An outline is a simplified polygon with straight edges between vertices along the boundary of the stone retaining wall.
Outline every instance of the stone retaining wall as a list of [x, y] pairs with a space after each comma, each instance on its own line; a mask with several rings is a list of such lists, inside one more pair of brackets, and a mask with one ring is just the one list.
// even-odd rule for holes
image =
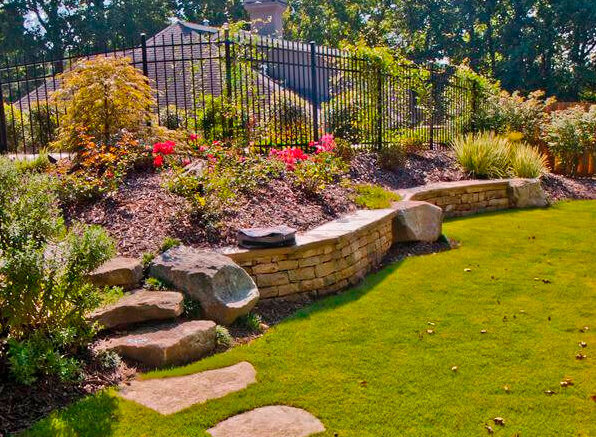
[[297, 235], [297, 245], [283, 248], [248, 250], [237, 248], [226, 248], [224, 253], [245, 269], [253, 278], [257, 284], [262, 298], [273, 298], [306, 293], [319, 296], [339, 291], [358, 282], [370, 271], [378, 265], [393, 243], [392, 226], [396, 211], [392, 209], [382, 210], [362, 210], [348, 216], [325, 224], [301, 235]]
[[[538, 180], [524, 179], [506, 179], [504, 180], [472, 181], [459, 181], [434, 184], [402, 191], [401, 194], [404, 200], [413, 200], [424, 201], [442, 207], [446, 217], [454, 217], [499, 210], [532, 206], [546, 206], [546, 199]], [[520, 202], [520, 191], [524, 191], [523, 195], [525, 198]]]
[[[323, 295], [339, 291], [358, 282], [379, 263], [395, 241], [403, 241], [399, 235], [410, 235], [414, 230], [418, 230], [417, 235], [424, 235], [424, 230], [419, 227], [433, 225], [438, 231], [434, 238], [440, 236], [442, 216], [427, 211], [419, 216], [413, 213], [420, 203], [407, 201], [424, 201], [443, 208], [445, 216], [460, 216], [486, 211], [533, 206], [546, 206], [546, 199], [538, 180], [512, 179], [492, 181], [466, 181], [436, 184], [403, 191], [404, 202], [400, 202], [397, 208], [378, 210], [362, 210], [299, 235], [295, 246], [281, 248], [248, 250], [235, 247], [225, 248], [221, 252], [231, 258], [248, 272], [257, 284], [262, 298], [285, 297], [300, 294]], [[408, 220], [403, 219], [406, 210], [413, 214]], [[400, 227], [408, 227], [409, 232], [404, 232]]]

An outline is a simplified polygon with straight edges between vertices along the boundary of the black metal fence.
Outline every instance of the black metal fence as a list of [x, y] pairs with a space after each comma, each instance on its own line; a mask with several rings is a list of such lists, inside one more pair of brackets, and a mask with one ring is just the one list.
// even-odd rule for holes
[[133, 65], [148, 76], [155, 91], [155, 122], [172, 129], [184, 129], [199, 134], [208, 141], [229, 138], [261, 149], [290, 146], [304, 147], [327, 132], [363, 148], [381, 147], [412, 138], [434, 146], [447, 143], [453, 136], [472, 129], [472, 115], [477, 104], [472, 84], [447, 68], [409, 64], [400, 65], [389, 72], [374, 68], [369, 61], [340, 50], [295, 42], [263, 38], [245, 32], [231, 38], [227, 32], [209, 33], [186, 28], [181, 24], [169, 28], [149, 40], [142, 36], [139, 42], [126, 47], [72, 54], [61, 59], [6, 60], [0, 68], [0, 152], [35, 153], [52, 142], [64, 111], [51, 100], [51, 93], [60, 87], [60, 74], [70, 68], [78, 59], [99, 56], [128, 57]]

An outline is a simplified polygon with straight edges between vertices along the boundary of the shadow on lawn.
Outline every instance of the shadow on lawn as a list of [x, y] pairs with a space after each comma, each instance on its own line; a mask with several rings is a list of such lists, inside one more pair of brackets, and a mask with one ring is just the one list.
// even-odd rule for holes
[[[38, 423], [34, 432], [25, 432], [24, 436], [81, 436], [96, 437], [113, 435], [114, 431], [113, 424], [118, 422], [118, 400], [108, 392], [103, 391], [73, 404], [66, 409], [52, 414], [48, 419]], [[80, 420], [85, 417], [88, 420]]]

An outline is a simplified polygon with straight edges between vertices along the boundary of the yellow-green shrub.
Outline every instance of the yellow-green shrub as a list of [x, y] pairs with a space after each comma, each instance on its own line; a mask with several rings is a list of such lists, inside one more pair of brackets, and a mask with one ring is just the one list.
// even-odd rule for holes
[[132, 66], [129, 58], [112, 58], [100, 56], [96, 58], [81, 61], [58, 78], [62, 86], [52, 94], [52, 101], [65, 111], [65, 115], [61, 117], [57, 140], [53, 143], [54, 147], [63, 150], [76, 151], [78, 143], [78, 135], [81, 130], [95, 139], [107, 145], [123, 130], [134, 132], [146, 130], [148, 123], [151, 119], [151, 108], [154, 104], [154, 93], [150, 86], [146, 77], [137, 69]]

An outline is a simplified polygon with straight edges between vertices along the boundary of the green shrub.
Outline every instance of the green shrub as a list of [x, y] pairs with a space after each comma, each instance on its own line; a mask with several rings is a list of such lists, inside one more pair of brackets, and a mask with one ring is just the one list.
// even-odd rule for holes
[[365, 139], [368, 126], [371, 126], [369, 118], [364, 102], [356, 98], [355, 92], [345, 92], [336, 96], [328, 103], [324, 106], [323, 111], [326, 115], [326, 129], [335, 136], [351, 143], [356, 144], [362, 143]]
[[517, 144], [511, 144], [511, 153], [510, 157], [511, 161], [511, 171], [513, 176], [523, 178], [538, 178], [548, 172], [548, 161], [546, 157], [538, 151], [538, 149], [525, 143]]
[[16, 166], [18, 171], [22, 173], [42, 173], [48, 170], [51, 164], [49, 159], [49, 155], [45, 152], [41, 151], [33, 160], [26, 159], [15, 161]]
[[387, 190], [381, 186], [368, 184], [355, 185], [356, 196], [354, 200], [357, 205], [369, 209], [380, 209], [389, 208], [392, 202], [398, 201], [400, 200], [400, 196], [394, 192]]
[[581, 157], [586, 153], [596, 151], [596, 106], [592, 106], [588, 111], [580, 107], [575, 107], [560, 111], [553, 112], [550, 121], [543, 126], [544, 135], [550, 152], [559, 160], [565, 172], [569, 174], [574, 175], [576, 171]]
[[7, 135], [8, 150], [16, 152], [23, 150], [16, 145], [20, 145], [27, 144], [27, 140], [25, 134], [25, 128], [27, 121], [27, 115], [22, 113], [16, 105], [11, 105], [3, 102], [6, 123]]
[[200, 302], [191, 298], [191, 297], [185, 294], [183, 303], [184, 307], [183, 316], [190, 319], [197, 319], [201, 318], [201, 314], [202, 314]]
[[491, 132], [485, 132], [477, 134], [469, 134], [456, 138], [453, 142], [453, 148], [457, 160], [464, 170], [470, 173], [471, 176], [479, 178], [503, 178], [508, 176], [510, 172], [510, 144], [506, 138], [497, 135]]
[[55, 108], [53, 108], [49, 105], [37, 104], [29, 108], [27, 120], [28, 119], [29, 132], [28, 145], [35, 149], [46, 148], [56, 139], [56, 134], [58, 126], [58, 117]]
[[284, 94], [273, 100], [270, 111], [268, 131], [275, 133], [269, 136], [280, 138], [284, 143], [297, 144], [307, 142], [311, 135], [311, 127], [310, 114], [307, 109], [307, 102], [294, 95], [286, 95]]
[[223, 326], [217, 325], [216, 328], [216, 342], [217, 346], [228, 348], [232, 345], [234, 340], [227, 328]]
[[148, 290], [157, 291], [169, 290], [168, 284], [157, 278], [152, 277], [148, 277], [144, 282], [144, 288]]
[[544, 99], [544, 91], [535, 91], [524, 97], [518, 91], [511, 94], [506, 91], [502, 91], [498, 94], [488, 95], [484, 104], [480, 106], [476, 122], [476, 129], [493, 131], [502, 134], [517, 132], [523, 134], [523, 139], [531, 144], [537, 144], [540, 138], [541, 127], [548, 118], [546, 108], [555, 102], [554, 98]]
[[142, 264], [145, 271], [149, 268], [150, 264], [152, 263], [156, 256], [156, 254], [152, 252], [146, 252], [142, 254]]
[[378, 162], [381, 167], [387, 170], [393, 171], [404, 165], [406, 157], [406, 151], [404, 145], [399, 141], [386, 144], [382, 146], [378, 153]]
[[[100, 290], [86, 281], [86, 276], [110, 258], [114, 251], [113, 243], [102, 228], [77, 225], [67, 230], [63, 222], [53, 189], [55, 185], [46, 174], [19, 173], [14, 164], [4, 159], [0, 159], [0, 279], [0, 332], [7, 333], [10, 339], [9, 354], [15, 377], [22, 381], [28, 381], [37, 373], [54, 373], [65, 378], [70, 374], [74, 361], [67, 357], [89, 341], [93, 333], [93, 327], [86, 322], [85, 315], [101, 303]], [[31, 366], [37, 370], [26, 370]]]

